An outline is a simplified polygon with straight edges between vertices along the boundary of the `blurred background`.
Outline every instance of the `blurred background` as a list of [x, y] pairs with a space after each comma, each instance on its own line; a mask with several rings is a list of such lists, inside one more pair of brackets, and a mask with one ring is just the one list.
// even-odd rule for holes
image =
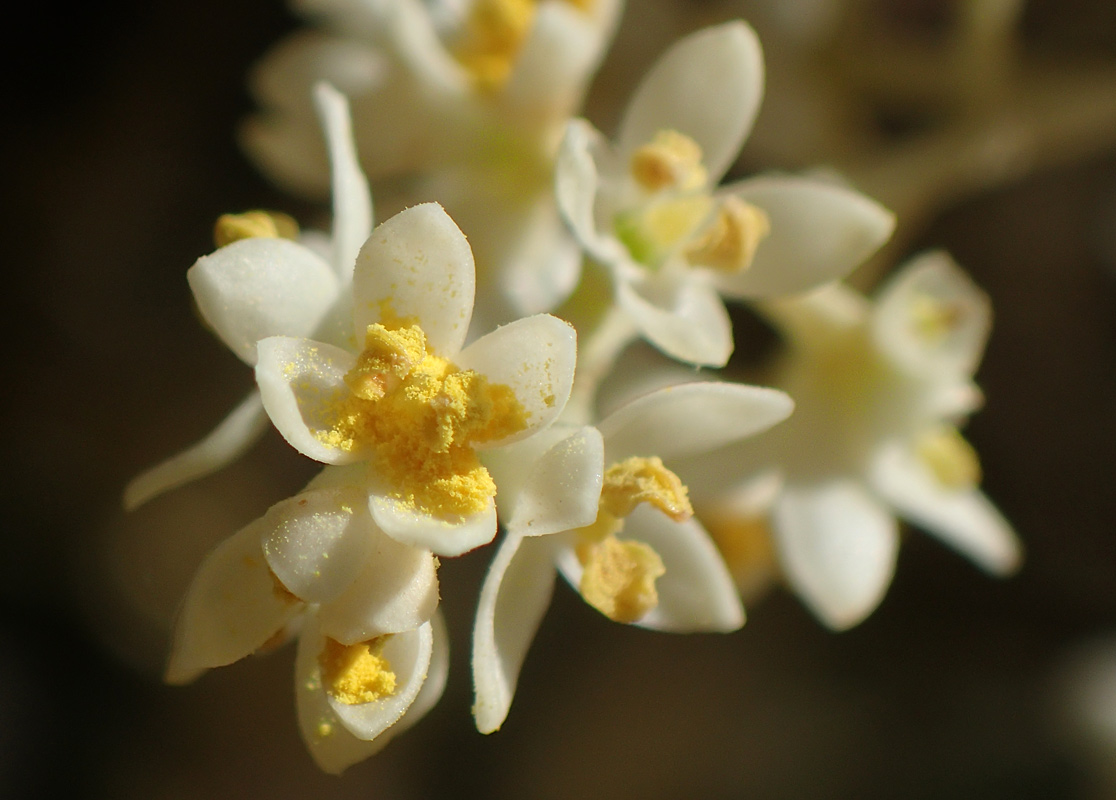
[[314, 470], [272, 433], [235, 467], [124, 514], [119, 497], [126, 479], [205, 434], [249, 388], [252, 374], [197, 322], [184, 274], [211, 247], [212, 222], [223, 212], [267, 206], [313, 221], [323, 209], [280, 193], [259, 175], [236, 146], [235, 126], [254, 107], [243, 83], [251, 64], [299, 22], [277, 0], [107, 1], [69, 7], [26, 6], [27, 22], [7, 27], [2, 200], [8, 268], [0, 323], [10, 347], [4, 361], [2, 503], [5, 554], [0, 563], [0, 796], [117, 798], [348, 797], [853, 798], [1088, 798], [1116, 796], [1116, 659], [1104, 641], [1116, 635], [1116, 9], [1111, 0], [828, 2], [824, 0], [630, 0], [616, 43], [592, 91], [586, 113], [606, 132], [641, 73], [671, 40], [698, 27], [740, 15], [757, 25], [768, 61], [768, 97], [736, 173], [775, 168], [833, 168], [900, 214], [895, 245], [854, 279], [865, 288], [904, 257], [927, 247], [946, 247], [992, 296], [997, 320], [979, 380], [989, 400], [966, 431], [983, 458], [986, 490], [1016, 526], [1028, 552], [1017, 577], [996, 582], [916, 530], [905, 539], [894, 584], [879, 612], [847, 634], [830, 634], [780, 589], [749, 608], [749, 624], [731, 636], [664, 636], [609, 623], [561, 585], [525, 666], [511, 715], [501, 732], [485, 738], [472, 729], [468, 636], [488, 550], [442, 562], [442, 602], [452, 634], [451, 676], [445, 697], [422, 723], [340, 779], [319, 773], [299, 740], [294, 713], [292, 648], [215, 671], [185, 689], [160, 683], [175, 606], [206, 551], [305, 482]]

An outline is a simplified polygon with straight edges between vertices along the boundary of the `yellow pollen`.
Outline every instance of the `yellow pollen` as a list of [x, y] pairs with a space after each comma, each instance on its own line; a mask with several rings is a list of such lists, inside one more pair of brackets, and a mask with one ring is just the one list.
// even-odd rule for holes
[[367, 703], [392, 695], [396, 688], [396, 677], [388, 662], [382, 655], [383, 646], [388, 637], [384, 636], [365, 642], [346, 646], [328, 637], [319, 658], [323, 686], [332, 697], [342, 703], [349, 705]]
[[619, 539], [610, 534], [598, 542], [578, 548], [578, 555], [584, 568], [579, 587], [580, 593], [589, 604], [614, 621], [625, 623], [636, 622], [657, 606], [659, 600], [654, 581], [665, 573], [665, 568], [659, 555], [649, 546], [640, 542]]
[[970, 443], [966, 441], [956, 429], [948, 426], [944, 426], [926, 432], [919, 436], [916, 442], [916, 451], [919, 457], [942, 486], [948, 489], [969, 489], [978, 485], [981, 479], [981, 468], [978, 455]]
[[916, 332], [926, 340], [934, 344], [939, 344], [956, 329], [961, 320], [963, 310], [958, 302], [951, 303], [927, 293], [918, 293], [911, 299], [911, 320]]
[[333, 728], [332, 724], [326, 721], [320, 721], [317, 726], [316, 731], [318, 738], [325, 738], [333, 734]]
[[694, 191], [704, 186], [708, 176], [702, 162], [702, 149], [692, 138], [673, 130], [663, 130], [656, 133], [650, 142], [637, 149], [631, 158], [630, 169], [632, 176], [641, 187], [650, 192], [656, 192], [668, 189], [687, 191]]
[[381, 324], [370, 324], [366, 330], [365, 348], [358, 358], [356, 366], [346, 374], [345, 381], [354, 395], [366, 400], [376, 400], [397, 387], [426, 356], [426, 341], [424, 333], [416, 324], [392, 330]]
[[239, 240], [251, 238], [275, 238], [296, 239], [299, 232], [298, 224], [293, 218], [280, 212], [257, 210], [237, 214], [225, 214], [218, 218], [214, 228], [215, 245], [219, 248]]
[[613, 464], [605, 471], [600, 504], [601, 509], [616, 517], [626, 517], [640, 502], [647, 502], [674, 520], [680, 522], [692, 516], [693, 510], [688, 498], [687, 489], [678, 476], [665, 467], [658, 457], [633, 457]]
[[763, 210], [731, 195], [723, 200], [711, 225], [686, 248], [686, 257], [692, 264], [728, 272], [742, 272], [750, 266], [758, 245], [770, 233], [770, 220]]

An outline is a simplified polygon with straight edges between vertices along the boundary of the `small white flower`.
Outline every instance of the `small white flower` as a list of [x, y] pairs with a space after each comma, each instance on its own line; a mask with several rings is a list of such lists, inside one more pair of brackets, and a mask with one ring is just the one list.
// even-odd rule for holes
[[893, 225], [892, 214], [862, 195], [828, 183], [790, 176], [761, 176], [716, 189], [750, 131], [763, 91], [763, 61], [756, 35], [744, 22], [734, 22], [692, 33], [667, 50], [644, 79], [626, 109], [615, 142], [610, 143], [584, 120], [571, 122], [558, 155], [556, 187], [559, 209], [587, 254], [611, 269], [617, 301], [651, 342], [672, 357], [702, 365], [723, 366], [733, 349], [731, 326], [720, 295], [751, 298], [797, 293], [845, 275], [889, 238]]
[[283, 437], [304, 455], [326, 464], [354, 465], [350, 481], [366, 487], [373, 519], [387, 534], [404, 543], [427, 547], [441, 555], [457, 555], [490, 541], [496, 533], [495, 486], [475, 451], [505, 446], [549, 425], [561, 412], [569, 395], [576, 357], [575, 332], [567, 323], [545, 314], [515, 321], [462, 348], [470, 322], [474, 293], [473, 259], [465, 237], [439, 205], [425, 204], [404, 211], [378, 226], [359, 253], [353, 283], [354, 349], [292, 336], [273, 336], [259, 342], [256, 373], [265, 409]]
[[791, 411], [790, 399], [778, 391], [730, 384], [695, 383], [659, 390], [629, 403], [602, 421], [599, 428], [558, 425], [489, 460], [501, 479], [500, 505], [507, 531], [488, 572], [479, 601], [474, 633], [473, 669], [476, 698], [474, 709], [478, 730], [487, 733], [497, 730], [506, 718], [525, 655], [548, 606], [557, 571], [593, 606], [613, 620], [670, 632], [735, 630], [743, 624], [745, 615], [731, 577], [713, 543], [691, 514], [685, 488], [662, 462], [701, 452], [765, 429], [784, 419]]
[[837, 284], [798, 299], [771, 303], [763, 308], [788, 337], [788, 349], [773, 383], [796, 399], [796, 413], [785, 425], [697, 461], [683, 470], [709, 502], [722, 502], [734, 484], [744, 487], [754, 475], [772, 470], [781, 483], [769, 507], [769, 522], [782, 569], [791, 586], [827, 625], [840, 630], [861, 622], [880, 602], [893, 576], [898, 545], [896, 514], [927, 530], [993, 574], [1006, 574], [1017, 568], [1021, 548], [1009, 524], [979, 490], [980, 470], [976, 454], [956, 429], [983, 399], [973, 380], [990, 327], [989, 300], [944, 253], [930, 253], [912, 261], [884, 286], [874, 303]]
[[[198, 260], [186, 274], [201, 315], [223, 341], [245, 364], [256, 364], [256, 342], [271, 335], [314, 336], [330, 341], [349, 338], [348, 324], [342, 328], [337, 320], [349, 318], [350, 286], [356, 253], [372, 228], [372, 205], [367, 183], [356, 161], [347, 103], [342, 96], [324, 83], [315, 87], [314, 99], [329, 148], [333, 177], [333, 230], [326, 244], [310, 236], [301, 243], [278, 237], [273, 230], [270, 236], [255, 235], [239, 239]], [[266, 429], [267, 421], [258, 391], [253, 390], [215, 430], [194, 446], [135, 477], [124, 490], [124, 507], [132, 509], [168, 490], [218, 470], [243, 454]]]

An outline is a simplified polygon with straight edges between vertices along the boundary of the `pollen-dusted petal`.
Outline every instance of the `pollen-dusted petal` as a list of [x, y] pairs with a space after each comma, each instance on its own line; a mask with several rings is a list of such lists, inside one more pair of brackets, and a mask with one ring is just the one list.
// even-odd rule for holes
[[658, 455], [669, 462], [672, 458], [695, 455], [756, 434], [787, 418], [793, 409], [793, 401], [783, 392], [768, 388], [723, 382], [693, 382], [659, 389], [629, 402], [608, 416], [598, 426], [603, 434], [609, 463], [634, 455]]
[[328, 264], [310, 250], [297, 243], [283, 239], [250, 238], [235, 242], [199, 259], [187, 272], [187, 278], [201, 314], [222, 340], [237, 356], [250, 365], [257, 362], [256, 344], [260, 339], [278, 335], [302, 337], [311, 335], [335, 302], [340, 291], [338, 281]]
[[923, 528], [988, 572], [997, 575], [1007, 575], [1016, 570], [1022, 558], [1022, 547], [1010, 524], [986, 497], [974, 488], [951, 491], [937, 482], [931, 472], [909, 448], [894, 444], [881, 449], [871, 465], [869, 479], [874, 490], [897, 510], [900, 516]]
[[171, 654], [165, 677], [168, 683], [188, 683], [204, 670], [232, 663], [260, 648], [305, 607], [297, 598], [284, 590], [269, 569], [261, 548], [261, 537], [267, 528], [266, 518], [260, 518], [215, 548], [203, 561], [190, 586], [179, 610]]
[[288, 337], [271, 337], [260, 342], [258, 346], [259, 359], [256, 369], [256, 378], [265, 408], [274, 425], [288, 442], [302, 454], [323, 463], [334, 464], [352, 463], [365, 458], [364, 443], [347, 438], [338, 429], [350, 392], [343, 378], [354, 366], [356, 358], [352, 353], [329, 344]]
[[792, 176], [762, 176], [728, 186], [723, 193], [762, 209], [769, 219], [770, 232], [758, 245], [750, 268], [740, 273], [717, 273], [716, 278], [719, 287], [727, 294], [748, 297], [767, 297], [799, 293], [845, 276], [886, 242], [894, 228], [894, 215], [871, 199], [855, 191], [817, 180]]
[[526, 424], [522, 427], [510, 427], [504, 435], [476, 441], [474, 446], [481, 448], [501, 446], [523, 438], [553, 422], [565, 406], [571, 390], [577, 352], [575, 331], [571, 325], [551, 315], [541, 314], [511, 322], [482, 337], [462, 350], [455, 363], [463, 370], [473, 370], [482, 375], [492, 384], [511, 387]]
[[468, 330], [474, 301], [475, 281], [473, 256], [465, 236], [438, 203], [427, 203], [408, 208], [378, 226], [360, 250], [353, 279], [354, 301], [354, 322], [361, 341], [369, 324], [405, 320], [414, 322], [425, 332], [432, 354], [452, 360], [463, 344]]
[[667, 355], [696, 365], [720, 367], [726, 363], [733, 350], [731, 323], [722, 301], [714, 289], [703, 282], [662, 276], [658, 279], [635, 283], [622, 280], [617, 286], [616, 297], [619, 304], [649, 341]]
[[320, 603], [334, 599], [351, 586], [371, 553], [373, 536], [376, 532], [363, 491], [355, 487], [304, 492], [271, 507], [264, 518], [268, 527], [262, 541], [263, 552], [271, 569], [286, 588], [305, 602]]
[[526, 654], [549, 605], [553, 590], [555, 574], [550, 538], [526, 538], [511, 534], [502, 541], [491, 563], [482, 588], [475, 621], [472, 664], [475, 698], [473, 711], [478, 731], [488, 734], [498, 730], [507, 716]]
[[132, 510], [162, 493], [219, 470], [246, 452], [267, 427], [268, 421], [258, 391], [253, 390], [215, 429], [194, 445], [136, 476], [127, 485], [124, 492], [124, 506], [126, 510]]
[[496, 534], [497, 526], [495, 503], [489, 498], [482, 511], [460, 518], [442, 518], [420, 511], [413, 505], [385, 495], [373, 493], [369, 498], [369, 504], [374, 520], [387, 535], [401, 543], [431, 550], [437, 555], [450, 557], [459, 555], [490, 542]]
[[858, 484], [851, 481], [834, 481], [819, 485], [787, 485], [775, 502], [773, 517], [780, 562], [786, 577], [811, 610], [827, 625], [836, 630], [843, 630], [858, 624], [874, 610], [881, 600], [893, 577], [898, 547], [898, 532], [895, 518]]
[[734, 160], [750, 130], [762, 97], [764, 80], [762, 55], [756, 34], [744, 22], [736, 21], [694, 32], [677, 42], [659, 58], [642, 81], [628, 105], [619, 129], [618, 150], [625, 158], [660, 130], [674, 129], [692, 138], [701, 148], [711, 184], [716, 184]]

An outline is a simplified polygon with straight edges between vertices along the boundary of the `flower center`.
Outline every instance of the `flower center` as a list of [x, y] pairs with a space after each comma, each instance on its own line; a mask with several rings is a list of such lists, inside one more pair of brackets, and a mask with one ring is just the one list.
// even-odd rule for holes
[[954, 490], [965, 490], [974, 488], [981, 481], [981, 468], [978, 455], [970, 443], [964, 439], [957, 429], [949, 426], [943, 426], [925, 432], [918, 437], [915, 444], [916, 453], [921, 460], [930, 470], [936, 479], [944, 488]]
[[294, 240], [298, 237], [299, 227], [296, 221], [288, 215], [279, 212], [259, 210], [253, 210], [239, 214], [225, 214], [218, 218], [214, 228], [214, 239], [216, 246], [220, 248], [239, 240], [253, 238], [282, 238]]
[[528, 414], [507, 385], [490, 383], [484, 376], [472, 370], [461, 370], [447, 360], [428, 353], [424, 332], [414, 322], [398, 321], [386, 325], [377, 323], [368, 326], [364, 350], [344, 379], [352, 393], [334, 408], [335, 422], [319, 439], [342, 450], [369, 449], [380, 473], [388, 477], [393, 498], [435, 516], [464, 516], [482, 511], [495, 495], [495, 484], [471, 445], [503, 438], [525, 429]]
[[396, 677], [382, 651], [389, 636], [383, 636], [366, 642], [344, 645], [328, 637], [319, 658], [323, 688], [336, 700], [347, 705], [368, 703], [392, 695], [396, 688]]

